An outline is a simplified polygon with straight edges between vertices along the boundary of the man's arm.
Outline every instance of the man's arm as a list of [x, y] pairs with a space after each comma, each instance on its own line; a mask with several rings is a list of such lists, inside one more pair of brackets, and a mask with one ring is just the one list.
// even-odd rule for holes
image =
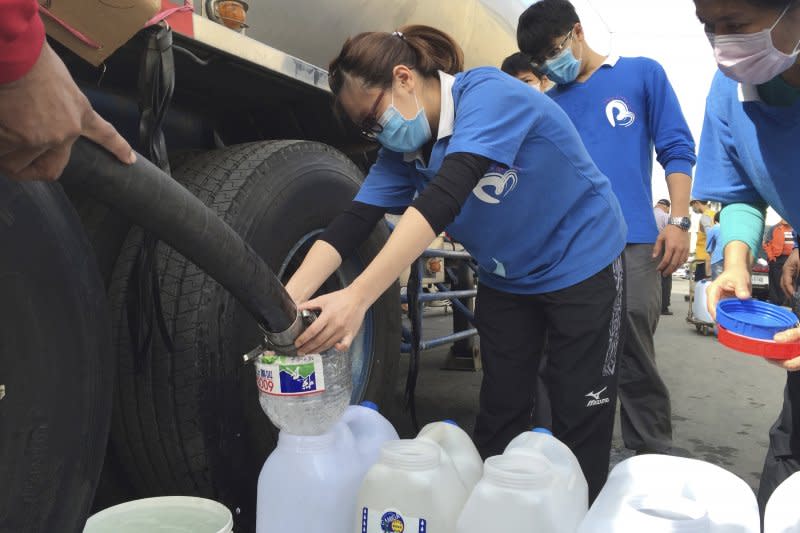
[[[676, 217], [688, 217], [690, 195], [692, 184], [692, 169], [696, 161], [694, 140], [684, 117], [676, 95], [662, 67], [657, 62], [652, 62], [650, 76], [646, 77], [650, 134], [653, 140], [658, 160], [665, 170], [671, 205], [671, 216]], [[689, 233], [673, 225], [668, 225], [659, 237], [654, 248], [654, 257], [663, 250], [664, 257], [657, 268], [664, 275], [669, 275], [688, 258], [690, 242]]]
[[130, 146], [109, 123], [102, 119], [92, 108], [87, 99], [74, 82], [62, 61], [44, 40], [44, 31], [36, 0], [0, 0], [0, 173], [14, 180], [54, 180], [58, 178], [69, 160], [72, 145], [78, 137], [84, 136], [104, 147], [124, 163], [133, 163], [136, 157]]

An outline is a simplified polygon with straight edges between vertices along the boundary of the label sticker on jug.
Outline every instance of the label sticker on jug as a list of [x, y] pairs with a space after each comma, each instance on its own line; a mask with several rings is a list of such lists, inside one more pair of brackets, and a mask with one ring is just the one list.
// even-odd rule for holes
[[403, 516], [397, 509], [387, 509], [381, 512], [365, 507], [362, 510], [362, 522], [361, 533], [427, 533], [427, 523], [425, 519], [407, 516]]
[[261, 355], [256, 364], [257, 387], [262, 393], [272, 395], [291, 395], [295, 396], [319, 393], [325, 391], [325, 385], [322, 360], [321, 355], [295, 356]]

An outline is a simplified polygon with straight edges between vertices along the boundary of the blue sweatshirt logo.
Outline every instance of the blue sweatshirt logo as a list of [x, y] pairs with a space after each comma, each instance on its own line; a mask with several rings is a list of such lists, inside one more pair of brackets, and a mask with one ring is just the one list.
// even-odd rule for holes
[[623, 101], [619, 99], [614, 99], [607, 104], [606, 109], [606, 116], [612, 127], [616, 127], [618, 125], [624, 127], [629, 127], [635, 122], [636, 116], [628, 107], [628, 105]]
[[517, 169], [512, 168], [502, 172], [503, 169], [492, 169], [480, 179], [473, 191], [476, 197], [483, 202], [490, 204], [499, 204], [502, 198], [506, 196], [516, 188], [518, 181]]

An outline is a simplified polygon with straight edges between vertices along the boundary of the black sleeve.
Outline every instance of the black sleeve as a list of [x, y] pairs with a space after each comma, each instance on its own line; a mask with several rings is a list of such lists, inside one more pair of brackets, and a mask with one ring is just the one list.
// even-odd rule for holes
[[446, 156], [438, 173], [412, 204], [423, 216], [437, 235], [458, 216], [463, 205], [478, 182], [490, 166], [491, 160], [481, 156], [464, 152], [460, 152]]
[[334, 219], [319, 238], [334, 247], [343, 259], [348, 258], [369, 235], [379, 220], [384, 216], [387, 209], [357, 201], [353, 201], [347, 209]]

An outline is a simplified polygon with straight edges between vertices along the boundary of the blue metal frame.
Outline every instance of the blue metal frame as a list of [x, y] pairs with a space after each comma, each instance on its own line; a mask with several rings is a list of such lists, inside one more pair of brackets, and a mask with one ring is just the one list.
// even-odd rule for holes
[[[411, 329], [404, 327], [402, 331], [401, 353], [410, 354], [414, 351], [419, 352], [472, 337], [478, 334], [475, 327], [436, 338], [423, 341], [422, 322], [423, 303], [432, 301], [449, 300], [453, 308], [454, 313], [459, 313], [465, 316], [471, 325], [475, 326], [475, 315], [459, 299], [476, 297], [477, 289], [465, 290], [448, 290], [445, 284], [439, 283], [435, 285], [439, 292], [434, 293], [421, 293], [421, 285], [425, 260], [429, 258], [443, 258], [447, 260], [466, 261], [471, 270], [476, 271], [476, 267], [469, 253], [460, 251], [451, 251], [436, 249], [428, 249], [412, 264], [407, 293], [401, 297], [401, 303], [408, 303]], [[449, 268], [445, 270], [447, 276], [454, 282], [457, 278], [455, 273]], [[414, 344], [416, 339], [416, 351]]]

